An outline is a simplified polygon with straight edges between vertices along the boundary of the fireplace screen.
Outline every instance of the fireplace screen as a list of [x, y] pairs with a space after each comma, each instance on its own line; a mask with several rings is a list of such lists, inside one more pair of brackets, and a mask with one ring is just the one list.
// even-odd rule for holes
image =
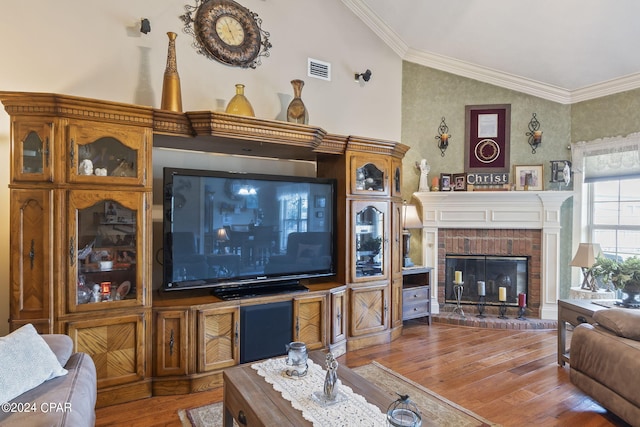
[[456, 271], [462, 272], [463, 288], [461, 303], [474, 304], [478, 302], [479, 296], [478, 281], [485, 281], [486, 305], [499, 305], [499, 287], [506, 287], [507, 305], [517, 306], [519, 292], [527, 294], [528, 272], [528, 257], [492, 256], [473, 255], [469, 256], [447, 255], [445, 275], [446, 279], [445, 292], [445, 302], [456, 303], [456, 297], [453, 283]]

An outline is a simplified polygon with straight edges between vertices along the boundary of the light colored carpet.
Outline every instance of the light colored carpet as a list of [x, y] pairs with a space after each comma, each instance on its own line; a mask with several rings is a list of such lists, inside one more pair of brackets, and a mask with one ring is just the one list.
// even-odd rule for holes
[[[497, 425], [431, 391], [374, 361], [369, 364], [354, 368], [354, 371], [390, 394], [389, 404], [398, 397], [396, 393], [409, 395], [411, 400], [416, 404], [422, 414], [423, 424], [428, 425], [466, 427], [493, 426]], [[219, 402], [201, 407], [178, 411], [183, 427], [217, 427], [222, 426], [223, 403]]]

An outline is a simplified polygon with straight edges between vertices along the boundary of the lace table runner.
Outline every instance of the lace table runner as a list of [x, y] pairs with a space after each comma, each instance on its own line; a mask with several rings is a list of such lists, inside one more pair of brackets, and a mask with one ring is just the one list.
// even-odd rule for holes
[[315, 426], [330, 427], [355, 426], [387, 426], [386, 415], [376, 406], [367, 402], [364, 397], [353, 392], [351, 388], [339, 382], [337, 386], [338, 393], [342, 393], [345, 397], [330, 405], [326, 405], [314, 398], [314, 393], [322, 395], [326, 371], [308, 359], [308, 373], [302, 377], [290, 377], [285, 373], [287, 366], [284, 358], [276, 358], [252, 364], [251, 367], [280, 393], [282, 397], [291, 403], [292, 407], [302, 412], [303, 417]]

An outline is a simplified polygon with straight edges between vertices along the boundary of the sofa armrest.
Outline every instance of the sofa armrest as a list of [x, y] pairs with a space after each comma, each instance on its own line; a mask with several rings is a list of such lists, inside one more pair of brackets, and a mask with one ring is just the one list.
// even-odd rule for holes
[[56, 356], [61, 366], [65, 366], [70, 357], [73, 352], [73, 343], [72, 339], [68, 336], [63, 334], [43, 334], [41, 336]]

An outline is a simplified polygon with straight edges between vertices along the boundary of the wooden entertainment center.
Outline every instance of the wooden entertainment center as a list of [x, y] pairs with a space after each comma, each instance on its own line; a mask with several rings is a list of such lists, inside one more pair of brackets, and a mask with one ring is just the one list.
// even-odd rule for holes
[[[309, 350], [328, 348], [336, 354], [393, 340], [402, 333], [402, 292], [403, 288], [401, 234], [402, 188], [402, 160], [409, 147], [398, 142], [329, 134], [319, 127], [205, 111], [178, 113], [141, 106], [48, 93], [0, 92], [0, 99], [11, 119], [10, 208], [11, 244], [10, 329], [31, 323], [42, 333], [65, 333], [73, 338], [76, 350], [91, 354], [98, 371], [98, 407], [156, 395], [188, 393], [221, 386], [223, 369], [239, 363], [241, 335], [240, 312], [244, 306], [292, 301], [292, 339], [305, 342]], [[156, 147], [249, 156], [316, 161], [318, 176], [337, 179], [337, 274], [327, 279], [305, 282], [310, 292], [273, 295], [227, 301], [220, 300], [205, 290], [163, 292], [151, 284], [151, 270], [156, 248], [152, 248], [152, 149]], [[88, 300], [83, 281], [101, 284], [101, 301]]]

